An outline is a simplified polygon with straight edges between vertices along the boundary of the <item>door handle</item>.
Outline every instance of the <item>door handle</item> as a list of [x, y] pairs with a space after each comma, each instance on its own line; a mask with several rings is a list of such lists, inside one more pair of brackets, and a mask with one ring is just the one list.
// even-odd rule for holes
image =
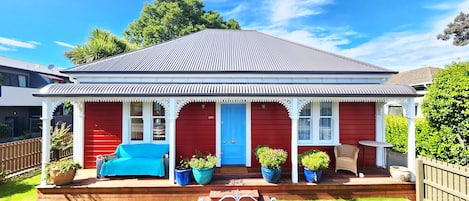
[[235, 144], [236, 143], [236, 139], [234, 138], [232, 138], [231, 141], [232, 144]]

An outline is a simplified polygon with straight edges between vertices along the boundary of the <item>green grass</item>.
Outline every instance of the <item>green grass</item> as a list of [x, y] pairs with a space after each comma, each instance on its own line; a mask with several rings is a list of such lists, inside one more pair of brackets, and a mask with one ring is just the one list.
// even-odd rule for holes
[[34, 176], [33, 176], [19, 180], [15, 180], [6, 182], [7, 183], [0, 184], [0, 201], [19, 201], [26, 200], [28, 201], [33, 200], [37, 200], [37, 195], [36, 186], [40, 184], [41, 175], [39, 174]]

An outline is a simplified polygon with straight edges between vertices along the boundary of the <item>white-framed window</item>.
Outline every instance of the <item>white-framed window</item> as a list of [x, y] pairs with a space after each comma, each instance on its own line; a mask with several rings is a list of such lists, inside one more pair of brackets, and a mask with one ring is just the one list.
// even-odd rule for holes
[[156, 102], [132, 102], [128, 103], [123, 103], [123, 122], [128, 122], [128, 124], [124, 123], [123, 128], [123, 136], [124, 142], [129, 143], [166, 143], [168, 139], [166, 135], [165, 110], [163, 106]]
[[298, 124], [298, 145], [335, 145], [339, 144], [339, 104], [330, 102], [315, 102], [304, 106], [300, 113]]

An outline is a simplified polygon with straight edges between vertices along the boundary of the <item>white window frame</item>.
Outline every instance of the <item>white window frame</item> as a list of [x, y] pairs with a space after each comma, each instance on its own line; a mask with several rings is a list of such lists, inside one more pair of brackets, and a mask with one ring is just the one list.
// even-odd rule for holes
[[[340, 144], [339, 141], [339, 103], [335, 102], [332, 103], [332, 127], [331, 140], [319, 140], [319, 122], [321, 117], [320, 114], [320, 102], [310, 102], [311, 108], [311, 112], [309, 116], [310, 117], [310, 127], [311, 125], [310, 132], [310, 140], [302, 140], [298, 139], [298, 146], [334, 146]], [[300, 116], [300, 120], [301, 119], [308, 116]]]
[[[165, 144], [169, 144], [169, 139], [168, 134], [166, 131], [166, 136], [164, 141], [162, 140], [153, 140], [153, 118], [160, 118], [164, 116], [154, 116], [153, 115], [153, 102], [143, 102], [142, 108], [143, 126], [143, 140], [131, 140], [131, 125], [130, 106], [130, 102], [123, 102], [123, 119], [122, 132], [123, 130], [122, 136], [123, 144], [138, 144], [142, 143]], [[168, 124], [165, 124], [165, 128], [168, 132]], [[168, 121], [165, 116], [165, 122], [169, 122]]]

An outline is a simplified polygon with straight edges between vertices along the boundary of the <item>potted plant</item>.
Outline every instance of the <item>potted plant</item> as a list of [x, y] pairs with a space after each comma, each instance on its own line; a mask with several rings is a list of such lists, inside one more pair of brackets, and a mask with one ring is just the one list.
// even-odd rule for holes
[[258, 145], [254, 151], [254, 154], [258, 160], [261, 165], [261, 172], [263, 177], [267, 182], [272, 183], [277, 183], [280, 181], [282, 170], [282, 166], [286, 161], [288, 153], [282, 149], [272, 149], [267, 146], [263, 145]]
[[211, 180], [213, 176], [213, 169], [218, 162], [219, 158], [210, 154], [211, 153], [205, 154], [197, 150], [196, 149], [196, 154], [193, 156], [189, 162], [195, 181], [199, 184], [203, 185], [208, 184]]
[[188, 158], [183, 158], [181, 155], [180, 158], [179, 164], [175, 169], [176, 183], [182, 186], [184, 186], [190, 183], [191, 175], [191, 171]]
[[75, 176], [77, 170], [81, 168], [81, 165], [77, 162], [71, 159], [62, 159], [64, 160], [60, 160], [47, 163], [46, 166], [45, 175], [46, 173], [46, 179], [50, 182], [56, 185], [64, 185], [72, 182]]
[[320, 180], [322, 174], [322, 170], [328, 167], [330, 162], [330, 158], [327, 153], [317, 150], [309, 150], [299, 155], [299, 159], [298, 160], [300, 163], [304, 168], [304, 174], [307, 182], [318, 183]]

